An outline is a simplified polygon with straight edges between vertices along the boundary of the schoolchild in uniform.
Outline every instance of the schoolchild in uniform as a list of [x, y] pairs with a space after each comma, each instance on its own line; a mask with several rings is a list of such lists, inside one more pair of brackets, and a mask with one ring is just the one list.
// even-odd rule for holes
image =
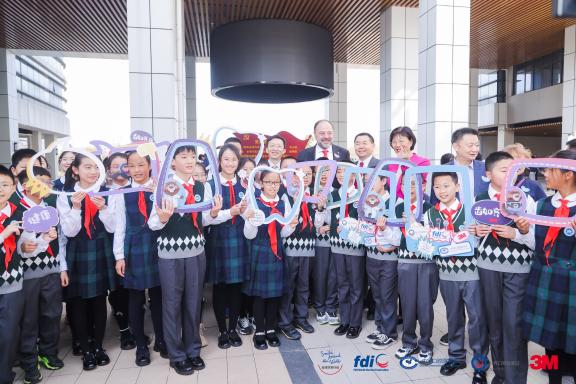
[[[11, 164], [10, 169], [14, 178], [16, 181], [16, 189], [10, 200], [13, 204], [17, 205], [22, 197], [24, 189], [23, 187], [17, 179], [19, 174], [26, 169], [28, 162], [37, 153], [35, 150], [28, 148], [24, 148], [16, 151], [12, 154], [11, 159]], [[40, 161], [37, 160], [33, 166], [40, 166]]]
[[70, 151], [63, 151], [58, 158], [58, 165], [59, 173], [58, 178], [53, 180], [53, 189], [57, 191], [62, 191], [64, 186], [65, 178], [65, 174], [67, 170], [73, 162], [75, 157], [75, 153]]

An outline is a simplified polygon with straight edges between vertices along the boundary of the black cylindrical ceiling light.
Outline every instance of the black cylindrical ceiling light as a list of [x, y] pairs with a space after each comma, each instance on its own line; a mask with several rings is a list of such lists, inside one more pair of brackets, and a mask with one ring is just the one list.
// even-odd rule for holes
[[312, 24], [296, 21], [265, 19], [258, 19], [230, 23], [218, 27], [211, 33], [210, 46], [211, 82], [212, 94], [223, 99], [259, 103], [290, 103], [316, 100], [330, 96], [333, 92], [333, 45], [331, 33], [326, 29]]

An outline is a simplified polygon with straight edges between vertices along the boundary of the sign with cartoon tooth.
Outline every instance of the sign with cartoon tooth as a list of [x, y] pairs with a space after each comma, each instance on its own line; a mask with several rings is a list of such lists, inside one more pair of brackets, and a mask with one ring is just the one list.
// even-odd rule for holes
[[[352, 195], [347, 197], [346, 204], [351, 203], [357, 202], [359, 200], [364, 183], [360, 172], [364, 172], [365, 169], [357, 166], [353, 164], [344, 162], [338, 162], [336, 172], [338, 172], [338, 168], [343, 169], [345, 173], [344, 172], [344, 176], [343, 185], [348, 185], [351, 177], [354, 177], [354, 181], [357, 186], [357, 192]], [[341, 207], [341, 201], [334, 201], [331, 194], [328, 194], [327, 209], [329, 210]], [[352, 171], [348, 172], [348, 169], [355, 169], [356, 172]], [[368, 172], [372, 172], [371, 168]], [[348, 179], [346, 179], [346, 175], [348, 175]]]
[[[445, 229], [446, 222], [426, 222], [424, 226], [418, 223], [410, 212], [410, 199], [405, 199], [404, 204], [404, 210], [408, 215], [405, 226], [407, 247], [409, 251], [429, 257], [430, 254], [442, 257], [467, 256], [474, 254], [475, 239], [466, 229], [457, 232]], [[413, 167], [406, 170], [404, 177], [404, 191], [410, 191], [412, 179], [419, 174], [429, 174], [428, 180], [432, 181], [432, 177], [435, 172], [453, 172], [459, 174], [461, 182], [459, 194], [462, 207], [461, 214], [464, 214], [464, 228], [469, 228], [474, 222], [471, 210], [472, 206], [470, 180], [468, 176], [468, 171], [465, 167], [453, 165]], [[416, 206], [419, 210], [423, 203], [423, 198], [420, 193], [417, 197]]]

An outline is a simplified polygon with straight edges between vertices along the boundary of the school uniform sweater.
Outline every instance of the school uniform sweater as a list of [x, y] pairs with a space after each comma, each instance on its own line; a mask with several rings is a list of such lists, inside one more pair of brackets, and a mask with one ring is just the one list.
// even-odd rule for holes
[[[311, 203], [302, 203], [298, 215], [298, 223], [294, 231], [290, 236], [283, 238], [284, 249], [286, 257], [314, 257], [317, 234], [316, 226], [320, 226], [323, 222], [316, 222], [316, 213]], [[294, 203], [294, 199], [286, 194], [283, 199], [286, 207], [286, 212], [290, 211]], [[303, 209], [307, 209], [308, 215], [307, 220], [304, 220]]]
[[[401, 226], [401, 238], [399, 247], [397, 248], [397, 252], [398, 262], [401, 263], [421, 264], [428, 263], [434, 263], [434, 260], [429, 260], [417, 255], [416, 253], [408, 250], [405, 232], [405, 228]], [[396, 217], [402, 217], [404, 214], [404, 202], [401, 200], [399, 200], [396, 206]], [[422, 217], [424, 217], [424, 214], [431, 208], [431, 204], [425, 201], [424, 200], [422, 208]]]
[[[385, 240], [387, 244], [396, 247], [400, 246], [401, 236], [401, 230], [397, 227], [393, 227], [387, 226], [383, 232], [378, 232], [377, 236]], [[390, 252], [382, 252], [375, 247], [366, 247], [366, 256], [372, 259], [384, 261], [398, 261], [397, 248]], [[384, 208], [387, 213], [389, 206], [389, 200], [387, 200]]]
[[[22, 289], [23, 275], [23, 270], [20, 255], [15, 248], [10, 257], [7, 254], [6, 243], [6, 239], [2, 239], [2, 243], [0, 245], [0, 295], [16, 292]], [[0, 223], [0, 228], [4, 228], [9, 225], [12, 221], [21, 221], [21, 216], [17, 209], [15, 204], [8, 203], [5, 208], [0, 211], [0, 217], [7, 216]], [[8, 238], [15, 246], [17, 242], [15, 235], [12, 235]], [[7, 260], [8, 256], [11, 260]]]
[[[354, 244], [341, 239], [337, 231], [340, 221], [340, 216], [339, 209], [338, 207], [331, 210], [328, 222], [330, 225], [330, 236], [331, 252], [351, 256], [365, 256], [365, 250], [363, 246]], [[355, 208], [355, 203], [351, 203], [347, 205], [349, 217], [356, 219], [358, 218], [357, 203]], [[341, 197], [340, 194], [340, 190], [334, 190], [331, 194], [333, 201], [340, 201]]]

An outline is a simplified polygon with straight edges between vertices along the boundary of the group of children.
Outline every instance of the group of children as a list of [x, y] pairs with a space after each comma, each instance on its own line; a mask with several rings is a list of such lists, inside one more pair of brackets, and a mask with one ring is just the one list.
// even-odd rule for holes
[[[107, 159], [108, 185], [99, 187], [100, 193], [119, 188], [138, 188], [137, 192], [100, 196], [85, 192], [99, 181], [100, 173], [96, 163], [84, 155], [65, 152], [59, 157], [66, 176], [55, 181], [39, 161], [33, 168], [35, 177], [47, 186], [67, 193], [41, 197], [28, 181], [25, 165], [33, 154], [16, 152], [11, 169], [0, 167], [0, 379], [0, 384], [13, 382], [12, 366], [17, 359], [24, 370], [26, 383], [38, 383], [42, 378], [39, 364], [50, 370], [64, 367], [57, 354], [63, 300], [77, 350], [87, 371], [111, 362], [102, 345], [106, 329], [108, 298], [120, 327], [123, 347], [135, 346], [137, 366], [150, 365], [149, 338], [144, 332], [144, 309], [149, 303], [154, 329], [154, 348], [179, 374], [187, 375], [203, 368], [200, 332], [204, 284], [210, 282], [220, 348], [239, 347], [245, 334], [252, 334], [255, 349], [280, 346], [277, 330], [292, 341], [316, 330], [308, 321], [309, 300], [316, 310], [316, 323], [335, 325], [334, 333], [352, 339], [359, 337], [362, 327], [365, 274], [376, 304], [375, 329], [365, 339], [377, 350], [387, 348], [398, 341], [398, 298], [402, 305], [403, 328], [400, 347], [394, 353], [399, 360], [411, 356], [424, 365], [433, 363], [433, 307], [439, 289], [447, 309], [449, 357], [440, 372], [446, 376], [466, 367], [465, 327], [474, 356], [485, 356], [486, 364], [474, 365], [473, 383], [486, 383], [487, 356], [490, 349], [497, 382], [526, 382], [528, 366], [527, 339], [541, 342], [551, 351], [573, 353], [574, 332], [562, 335], [562, 303], [554, 303], [557, 314], [555, 333], [545, 323], [545, 299], [534, 286], [554, 276], [549, 266], [572, 256], [575, 237], [518, 218], [508, 225], [474, 225], [466, 228], [458, 174], [438, 171], [429, 178], [437, 203], [419, 200], [416, 181], [404, 197], [410, 200], [410, 211], [405, 213], [402, 198], [394, 208], [397, 217], [414, 220], [414, 211], [423, 211], [422, 224], [455, 232], [466, 230], [477, 239], [477, 251], [468, 256], [427, 258], [408, 249], [405, 228], [387, 226], [385, 216], [377, 220], [378, 233], [386, 245], [367, 247], [340, 238], [343, 218], [358, 219], [359, 203], [349, 202], [340, 218], [339, 202], [357, 194], [360, 184], [353, 177], [344, 185], [344, 168], [338, 167], [335, 184], [330, 187], [326, 168], [299, 167], [305, 195], [318, 197], [295, 208], [294, 191], [301, 187], [297, 176], [289, 186], [285, 175], [267, 169], [254, 174], [256, 207], [250, 205], [247, 196], [247, 180], [257, 164], [241, 156], [239, 141], [230, 139], [218, 150], [218, 172], [199, 163], [195, 146], [178, 146], [170, 160], [172, 179], [185, 189], [185, 205], [212, 201], [209, 211], [181, 212], [177, 202], [166, 194], [160, 205], [155, 203], [150, 159], [135, 152], [116, 154]], [[573, 216], [576, 203], [574, 172], [546, 169], [547, 187], [559, 191], [537, 204], [528, 196], [527, 211], [552, 216]], [[498, 200], [513, 157], [502, 151], [489, 154], [485, 163], [489, 186], [475, 200]], [[24, 231], [21, 222], [25, 211], [36, 206], [57, 207], [60, 225], [40, 234]], [[298, 211], [290, 223], [282, 225], [275, 221], [257, 226], [258, 214], [287, 216], [292, 210]], [[376, 176], [371, 193], [388, 197], [386, 177]], [[327, 198], [319, 197], [314, 184], [331, 189]], [[267, 141], [285, 149], [284, 138], [273, 136]], [[285, 168], [296, 159], [286, 158], [273, 168]], [[561, 278], [570, 279], [570, 271], [561, 271]], [[576, 159], [566, 151], [557, 156]], [[550, 291], [563, 288], [550, 282]]]

